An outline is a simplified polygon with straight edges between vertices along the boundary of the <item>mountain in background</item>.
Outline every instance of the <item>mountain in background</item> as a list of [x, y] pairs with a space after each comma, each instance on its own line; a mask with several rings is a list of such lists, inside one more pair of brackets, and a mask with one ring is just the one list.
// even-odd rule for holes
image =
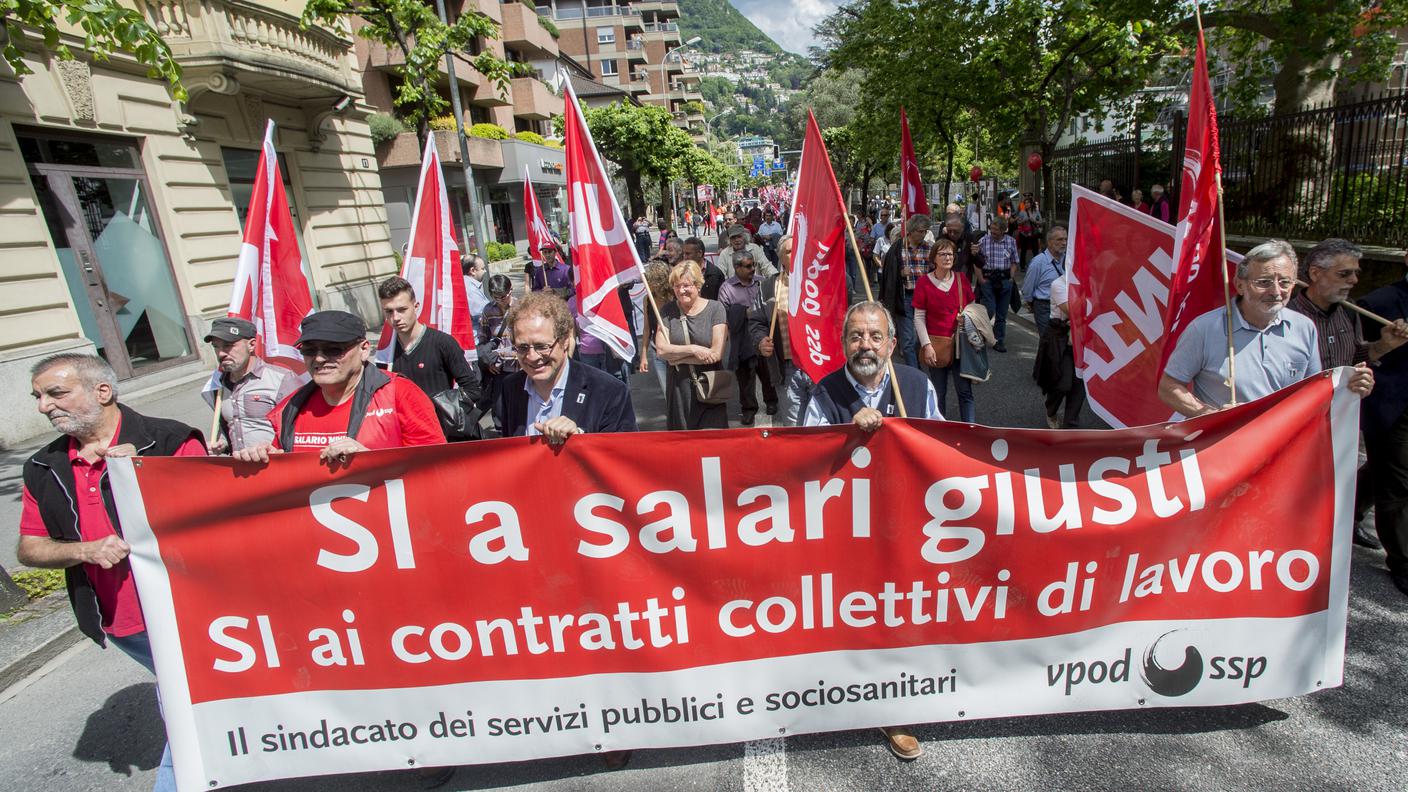
[[726, 0], [678, 0], [680, 11], [679, 25], [682, 39], [686, 40], [696, 35], [703, 39], [697, 47], [702, 51], [715, 53], [736, 52], [746, 49], [768, 54], [781, 54], [783, 49]]

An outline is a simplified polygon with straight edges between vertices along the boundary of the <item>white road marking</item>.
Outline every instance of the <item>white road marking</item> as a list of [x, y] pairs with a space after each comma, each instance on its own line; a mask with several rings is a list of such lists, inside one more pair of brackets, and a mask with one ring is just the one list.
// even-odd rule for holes
[[788, 783], [785, 738], [780, 737], [753, 741], [745, 743], [744, 764], [744, 792], [788, 792]]

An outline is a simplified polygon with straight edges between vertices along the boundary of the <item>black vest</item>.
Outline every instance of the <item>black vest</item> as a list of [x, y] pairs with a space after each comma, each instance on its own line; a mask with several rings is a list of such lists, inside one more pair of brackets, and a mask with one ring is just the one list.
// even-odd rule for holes
[[[822, 379], [813, 395], [822, 414], [831, 426], [850, 423], [854, 417], [865, 405], [859, 393], [847, 378], [844, 366]], [[911, 417], [923, 417], [929, 382], [925, 374], [919, 369], [896, 363], [894, 371], [907, 414]], [[877, 405], [878, 410], [884, 417], [899, 417], [899, 411], [893, 402], [893, 387], [886, 387]]]
[[[363, 374], [356, 387], [353, 398], [346, 436], [355, 440], [366, 415], [367, 410], [376, 391], [390, 383], [391, 379], [385, 372], [370, 362], [363, 366]], [[310, 380], [293, 393], [282, 412], [279, 438], [281, 447], [284, 452], [292, 452], [295, 434], [294, 430], [296, 418], [311, 396], [319, 387], [316, 383]]]
[[[75, 493], [76, 482], [68, 454], [70, 437], [62, 435], [29, 458], [23, 466], [23, 484], [35, 500], [49, 537], [57, 541], [81, 541]], [[144, 416], [120, 404], [121, 422], [114, 445], [132, 443], [140, 456], [171, 456], [189, 439], [205, 440], [201, 432], [177, 421]], [[106, 645], [97, 598], [81, 564], [65, 569], [68, 595], [81, 631], [100, 645]], [[122, 532], [108, 476], [105, 471], [101, 478], [100, 492], [111, 523], [119, 536]]]

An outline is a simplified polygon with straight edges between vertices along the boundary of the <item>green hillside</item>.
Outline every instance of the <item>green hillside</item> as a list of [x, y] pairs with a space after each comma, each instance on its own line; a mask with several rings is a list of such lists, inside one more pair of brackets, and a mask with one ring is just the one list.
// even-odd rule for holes
[[779, 54], [783, 51], [779, 46], [726, 0], [678, 0], [680, 11], [679, 23], [682, 39], [699, 36], [704, 40], [697, 46], [701, 50], [715, 53], [734, 52], [745, 49], [765, 53]]

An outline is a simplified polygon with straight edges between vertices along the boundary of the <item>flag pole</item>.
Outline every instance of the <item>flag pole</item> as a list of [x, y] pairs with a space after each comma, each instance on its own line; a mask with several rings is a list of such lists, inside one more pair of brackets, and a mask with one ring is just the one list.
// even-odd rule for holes
[[209, 435], [210, 441], [214, 442], [218, 440], [218, 436], [222, 405], [222, 390], [217, 386], [214, 402], [214, 411], [211, 428]]
[[[842, 205], [842, 216], [846, 226], [847, 234], [852, 251], [856, 258], [860, 269], [861, 279], [865, 289], [867, 301], [875, 301], [868, 277], [868, 272], [860, 253], [854, 230], [849, 215], [848, 209], [843, 200]], [[887, 360], [886, 367], [890, 377], [894, 399], [898, 407], [901, 418], [908, 418], [906, 408], [901, 393], [893, 363], [893, 354]]]
[[[1237, 406], [1237, 398], [1235, 384], [1235, 350], [1233, 342], [1234, 323], [1233, 318], [1234, 303], [1231, 294], [1231, 283], [1227, 272], [1224, 209], [1224, 196], [1220, 168], [1214, 172], [1216, 182], [1218, 201], [1218, 249], [1221, 260], [1221, 272], [1224, 301], [1226, 309], [1226, 329], [1228, 364], [1228, 377], [1225, 382], [1230, 392], [1230, 406]], [[1204, 32], [1201, 20], [1200, 2], [1195, 2], [1194, 7], [1200, 45], [1204, 40]], [[1208, 100], [1212, 101], [1210, 82]]]

